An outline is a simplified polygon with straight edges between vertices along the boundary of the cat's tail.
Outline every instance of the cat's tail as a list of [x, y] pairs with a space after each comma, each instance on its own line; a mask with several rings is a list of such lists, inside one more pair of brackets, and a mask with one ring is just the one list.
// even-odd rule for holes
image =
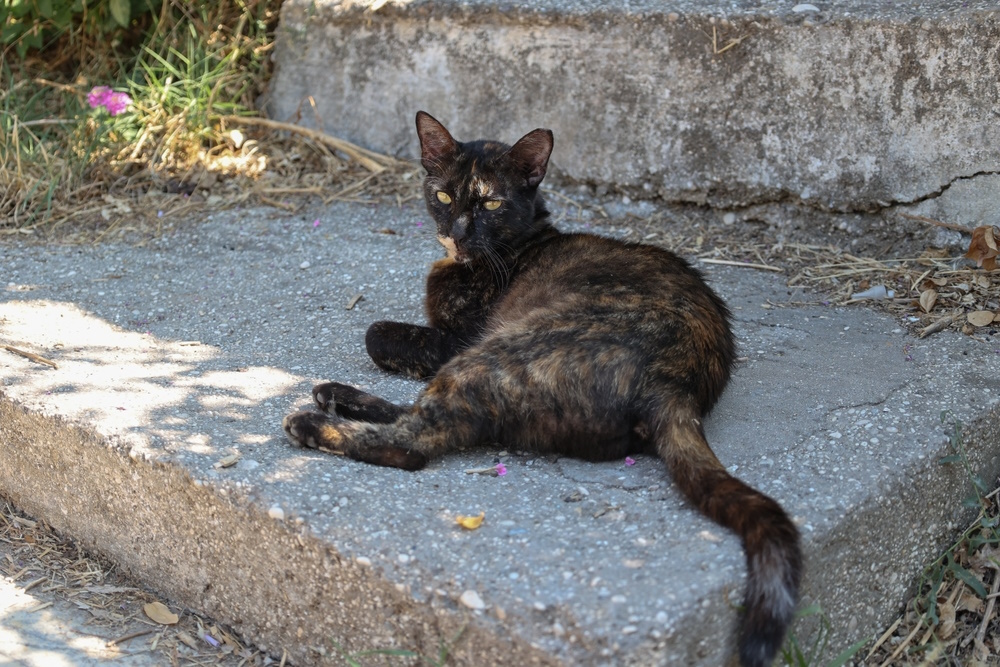
[[739, 534], [744, 547], [748, 571], [743, 614], [739, 636], [739, 655], [742, 667], [766, 667], [772, 664], [794, 614], [802, 570], [802, 558], [797, 529], [778, 503], [730, 475], [712, 452], [704, 436], [699, 412], [691, 407], [674, 405], [661, 411], [654, 430], [655, 446], [679, 488], [706, 516]]

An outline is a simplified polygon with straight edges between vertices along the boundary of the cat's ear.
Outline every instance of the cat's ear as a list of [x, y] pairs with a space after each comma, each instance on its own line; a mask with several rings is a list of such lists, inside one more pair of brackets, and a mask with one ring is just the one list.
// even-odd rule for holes
[[422, 164], [427, 171], [436, 170], [439, 166], [442, 159], [453, 155], [457, 149], [457, 143], [443, 125], [429, 114], [423, 111], [418, 111], [416, 115], [416, 127], [421, 147], [421, 158]]
[[539, 185], [546, 173], [548, 160], [554, 145], [553, 134], [549, 129], [536, 129], [524, 136], [511, 147], [508, 154], [514, 164], [522, 171], [528, 186], [533, 187]]

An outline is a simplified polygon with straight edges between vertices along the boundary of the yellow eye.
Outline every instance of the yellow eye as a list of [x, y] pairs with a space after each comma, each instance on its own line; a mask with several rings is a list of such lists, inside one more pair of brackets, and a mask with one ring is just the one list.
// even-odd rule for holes
[[437, 191], [436, 196], [439, 201], [444, 204], [449, 204], [452, 202], [452, 198], [446, 193], [442, 191]]
[[501, 201], [497, 200], [489, 200], [484, 203], [484, 209], [492, 211], [498, 209], [501, 205]]

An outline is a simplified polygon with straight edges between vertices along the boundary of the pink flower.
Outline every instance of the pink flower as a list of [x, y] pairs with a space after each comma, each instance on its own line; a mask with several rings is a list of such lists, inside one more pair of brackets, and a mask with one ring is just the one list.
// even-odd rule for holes
[[102, 106], [106, 106], [110, 99], [113, 91], [107, 86], [97, 86], [92, 89], [88, 95], [88, 103], [91, 108], [97, 108]]
[[313, 227], [314, 229], [319, 227], [320, 225], [320, 221], [319, 219], [315, 219], [313, 223]]
[[127, 93], [113, 92], [108, 86], [96, 86], [90, 92], [87, 97], [89, 106], [92, 108], [104, 107], [112, 117], [124, 112], [132, 100]]
[[496, 464], [495, 468], [497, 476], [503, 476], [507, 474], [507, 470], [504, 464], [502, 462]]
[[128, 106], [132, 101], [129, 94], [116, 92], [111, 94], [109, 99], [104, 106], [105, 106], [111, 116], [115, 116], [126, 110]]
[[631, 466], [635, 464], [635, 460], [632, 458], [627, 456], [625, 459], [625, 465], [627, 466]]

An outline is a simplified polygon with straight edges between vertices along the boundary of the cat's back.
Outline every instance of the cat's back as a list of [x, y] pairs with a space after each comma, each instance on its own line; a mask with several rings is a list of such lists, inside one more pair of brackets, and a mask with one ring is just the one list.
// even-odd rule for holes
[[630, 313], [661, 319], [696, 308], [707, 318], [725, 320], [728, 316], [725, 306], [704, 282], [699, 272], [678, 256], [662, 248], [640, 243], [631, 243], [592, 234], [561, 234], [525, 253], [518, 263], [518, 269], [495, 314], [507, 323], [527, 318], [548, 317], [623, 317]]

